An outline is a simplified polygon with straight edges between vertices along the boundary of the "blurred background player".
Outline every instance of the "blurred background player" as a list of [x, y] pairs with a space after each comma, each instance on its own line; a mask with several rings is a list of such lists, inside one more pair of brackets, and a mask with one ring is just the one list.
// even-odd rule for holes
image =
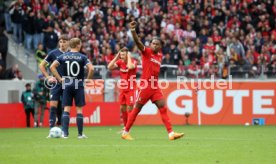
[[21, 96], [21, 101], [24, 105], [24, 108], [26, 116], [26, 123], [27, 127], [30, 127], [30, 115], [31, 113], [34, 118], [34, 105], [33, 94], [31, 89], [31, 85], [32, 84], [28, 83], [24, 86], [26, 87], [26, 91], [23, 92]]
[[[61, 35], [58, 42], [59, 48], [57, 49], [52, 50], [41, 63], [39, 66], [40, 69], [43, 74], [48, 81], [49, 84], [53, 84], [53, 86], [55, 87], [51, 88], [50, 95], [50, 109], [49, 124], [50, 128], [54, 127], [56, 122], [56, 113], [63, 113], [61, 112], [57, 112], [57, 110], [61, 110], [63, 109], [58, 109], [58, 103], [62, 103], [60, 102], [60, 98], [62, 94], [62, 87], [60, 83], [57, 83], [57, 81], [55, 77], [49, 75], [49, 74], [46, 69], [47, 64], [49, 66], [60, 56], [64, 53], [68, 51], [68, 37], [65, 35]], [[61, 69], [62, 68], [57, 68], [57, 69], [60, 74]]]
[[[39, 126], [42, 127], [44, 119], [44, 113], [46, 106], [47, 99], [48, 95], [48, 90], [44, 84], [44, 77], [41, 73], [38, 77], [39, 79], [36, 83], [34, 88], [33, 91], [35, 103], [35, 110], [34, 121], [35, 119], [34, 126], [37, 127]], [[39, 122], [40, 122], [38, 125], [38, 119], [40, 113], [40, 117]]]
[[[57, 79], [60, 84], [62, 84], [62, 88], [64, 89], [63, 94], [62, 105], [64, 106], [64, 110], [62, 118], [63, 138], [68, 138], [69, 134], [70, 111], [72, 104], [74, 98], [77, 112], [77, 116], [78, 138], [80, 139], [87, 138], [83, 133], [83, 119], [82, 108], [85, 104], [84, 84], [85, 65], [88, 71], [87, 79], [91, 79], [93, 75], [94, 69], [91, 63], [87, 57], [79, 52], [81, 48], [82, 44], [80, 38], [72, 38], [69, 43], [71, 50], [57, 58], [53, 63], [50, 68], [53, 74]], [[58, 72], [57, 68], [60, 68], [60, 71]]]
[[128, 117], [128, 113], [133, 109], [134, 102], [135, 86], [136, 75], [137, 69], [137, 63], [133, 58], [132, 60], [131, 54], [126, 47], [123, 47], [118, 53], [114, 59], [109, 63], [108, 68], [108, 69], [113, 70], [111, 69], [119, 68], [120, 70], [120, 79], [121, 77], [120, 92], [119, 100], [120, 104], [120, 112], [121, 110], [124, 126], [125, 129]]
[[150, 47], [145, 47], [139, 38], [135, 30], [136, 26], [136, 22], [134, 21], [130, 23], [130, 27], [133, 38], [137, 46], [142, 53], [142, 69], [143, 67], [140, 86], [135, 106], [128, 118], [127, 124], [123, 133], [122, 134], [122, 139], [133, 140], [129, 133], [130, 128], [131, 128], [137, 116], [141, 110], [144, 105], [150, 100], [158, 107], [162, 120], [167, 130], [170, 140], [174, 140], [182, 137], [185, 135], [182, 133], [177, 133], [172, 130], [172, 126], [169, 118], [167, 114], [167, 107], [166, 109], [164, 98], [161, 90], [158, 86], [158, 78], [160, 70], [160, 66], [162, 61], [162, 53], [160, 53], [161, 48], [162, 44], [160, 38], [153, 38], [150, 44]]

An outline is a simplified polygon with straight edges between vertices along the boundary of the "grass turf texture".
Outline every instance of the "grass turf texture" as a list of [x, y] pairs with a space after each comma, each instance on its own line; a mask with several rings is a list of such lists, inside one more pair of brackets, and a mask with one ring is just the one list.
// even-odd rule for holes
[[46, 139], [48, 132], [48, 128], [16, 129], [0, 129], [0, 163], [10, 163], [14, 164], [25, 163], [92, 163], [90, 164], [104, 163], [111, 164], [116, 163], [125, 164], [123, 163], [133, 164], [137, 163], [142, 164], [149, 163], [153, 164], [170, 163], [243, 163], [266, 163], [270, 164], [276, 161], [276, 126], [251, 126], [247, 127], [243, 126], [175, 126], [175, 131], [181, 132], [185, 132], [186, 136], [179, 140], [173, 141], [169, 141], [163, 126], [135, 126], [132, 130], [132, 135], [136, 141], [128, 141], [122, 140], [117, 132], [122, 128], [118, 127], [85, 127], [85, 134], [90, 138], [82, 140], [77, 139], [77, 128], [70, 128], [70, 135], [69, 139]]

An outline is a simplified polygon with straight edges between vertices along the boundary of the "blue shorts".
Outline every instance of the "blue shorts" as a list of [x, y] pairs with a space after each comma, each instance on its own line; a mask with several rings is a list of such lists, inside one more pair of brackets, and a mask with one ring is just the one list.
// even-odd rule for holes
[[62, 86], [59, 82], [55, 87], [50, 90], [50, 101], [60, 101], [60, 97], [61, 97], [63, 93]]
[[78, 89], [75, 89], [75, 85], [69, 85], [71, 86], [66, 86], [64, 90], [63, 91], [63, 97], [62, 101], [63, 107], [68, 106], [72, 106], [73, 102], [74, 99], [75, 102], [75, 106], [81, 107], [85, 105], [86, 104], [85, 101], [84, 86], [78, 86]]

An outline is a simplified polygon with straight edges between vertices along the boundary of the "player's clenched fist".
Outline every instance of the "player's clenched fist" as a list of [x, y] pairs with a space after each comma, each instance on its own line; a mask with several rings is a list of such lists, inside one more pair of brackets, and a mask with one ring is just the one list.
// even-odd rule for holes
[[131, 30], [135, 30], [137, 23], [134, 21], [133, 21], [129, 23], [129, 26]]

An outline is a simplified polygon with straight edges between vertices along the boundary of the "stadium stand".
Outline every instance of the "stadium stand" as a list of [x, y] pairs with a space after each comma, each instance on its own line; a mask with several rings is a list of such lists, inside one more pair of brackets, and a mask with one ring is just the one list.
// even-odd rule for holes
[[[52, 0], [18, 0], [13, 2], [9, 1], [2, 4], [5, 11], [6, 31], [13, 34], [13, 39], [20, 45], [24, 45], [27, 64], [30, 59], [35, 61], [34, 55], [39, 43], [43, 43], [44, 51], [48, 52], [56, 46], [56, 37], [63, 33], [67, 34], [71, 37], [80, 37], [84, 42], [82, 50], [90, 59], [94, 65], [105, 65], [112, 60], [121, 45], [125, 45], [133, 51], [135, 57], [139, 61], [138, 49], [134, 46], [127, 24], [130, 20], [135, 20], [139, 23], [138, 32], [144, 44], [148, 45], [154, 35], [160, 36], [164, 42], [163, 51], [164, 57], [163, 64], [172, 65], [172, 67], [163, 67], [161, 77], [172, 78], [176, 75], [186, 75], [192, 77], [195, 72], [202, 78], [214, 75], [219, 78], [226, 78], [230, 73], [233, 77], [242, 78], [275, 77], [276, 66], [276, 35], [275, 24], [276, 2], [255, 0], [228, 1], [222, 0], [190, 0], [186, 1], [146, 0], [135, 1], [129, 0], [117, 0], [113, 1], [89, 0], [64, 1]], [[106, 75], [114, 77], [118, 75], [115, 71]]]

